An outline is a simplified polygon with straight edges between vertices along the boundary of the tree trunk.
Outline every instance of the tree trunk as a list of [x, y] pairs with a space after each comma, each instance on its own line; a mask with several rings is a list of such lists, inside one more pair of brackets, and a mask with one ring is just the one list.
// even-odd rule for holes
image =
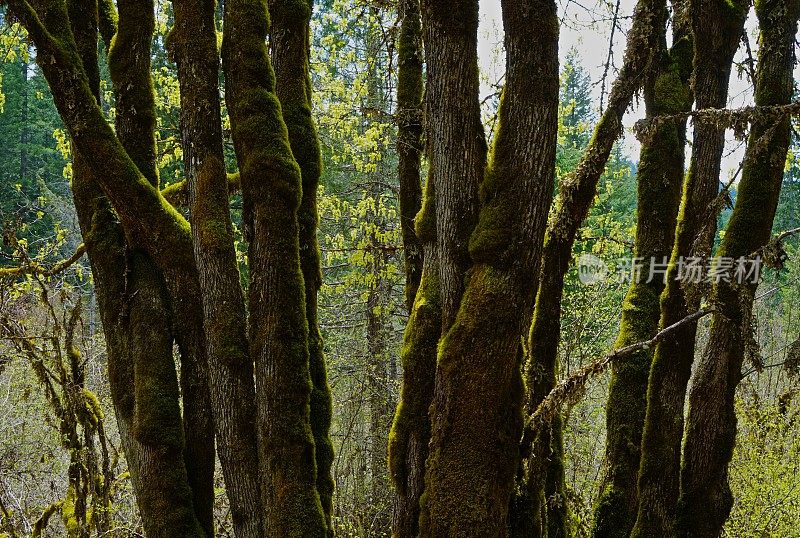
[[477, 220], [478, 204], [478, 189], [486, 162], [486, 145], [480, 113], [478, 97], [479, 87], [477, 57], [478, 2], [474, 0], [459, 0], [455, 2], [440, 0], [423, 0], [423, 25], [427, 71], [426, 116], [431, 180], [435, 191], [435, 220], [438, 257], [440, 298], [442, 306], [443, 335], [454, 321], [463, 293], [466, 272], [470, 265], [468, 242]]
[[[674, 532], [675, 509], [678, 498], [681, 441], [683, 437], [683, 419], [686, 389], [694, 357], [697, 322], [686, 325], [657, 345], [654, 353], [648, 385], [646, 418], [641, 446], [639, 489], [640, 508], [636, 530], [637, 536], [668, 535]], [[716, 230], [716, 212], [711, 208], [719, 189], [720, 162], [724, 146], [724, 128], [709, 122], [697, 121], [694, 126], [694, 141], [690, 167], [683, 194], [670, 266], [668, 270], [666, 288], [661, 299], [661, 327], [668, 327], [700, 308], [701, 291], [695, 286], [682, 284], [680, 259], [709, 256]], [[691, 22], [695, 38], [694, 87], [697, 109], [724, 108], [727, 104], [727, 93], [732, 59], [738, 45], [746, 14], [742, 4], [731, 4], [710, 0], [690, 3]]]
[[[672, 251], [684, 176], [686, 120], [663, 122], [642, 146], [637, 176], [638, 184], [635, 259], [639, 261], [634, 267], [630, 286], [623, 304], [619, 334], [614, 347], [621, 348], [651, 339], [658, 332], [660, 316], [659, 299], [666, 283], [665, 265]], [[640, 460], [640, 447], [645, 419], [648, 381], [653, 351], [645, 349], [612, 364], [607, 410], [607, 440], [604, 502], [609, 503], [608, 517], [595, 530], [602, 536], [628, 536], [636, 521], [638, 506], [637, 484]], [[686, 16], [685, 7], [676, 2], [673, 29], [673, 47], [666, 51], [666, 11], [659, 23], [654, 65], [644, 86], [644, 99], [648, 118], [691, 111], [692, 101], [690, 85], [693, 51], [691, 35], [679, 19]]]
[[[405, 295], [409, 318], [401, 352], [403, 371], [401, 395], [390, 434], [388, 454], [390, 472], [396, 491], [392, 528], [395, 538], [415, 537], [419, 531], [419, 504], [424, 485], [424, 468], [430, 431], [428, 409], [432, 395], [438, 337], [441, 333], [441, 316], [438, 294], [438, 268], [435, 251], [435, 234], [426, 244], [415, 229], [415, 220], [422, 207], [422, 196], [420, 170], [422, 135], [422, 36], [419, 0], [403, 0], [399, 7], [401, 22], [398, 50], [398, 77], [397, 100], [398, 134], [397, 142], [400, 195], [400, 213], [406, 275]], [[420, 307], [415, 306], [418, 294], [422, 294]], [[411, 336], [421, 335], [420, 340]]]
[[222, 48], [227, 102], [230, 113], [233, 139], [240, 170], [244, 205], [243, 223], [249, 245], [248, 255], [252, 276], [249, 291], [249, 331], [251, 355], [255, 359], [257, 424], [262, 503], [266, 512], [264, 536], [326, 535], [328, 530], [318, 491], [314, 440], [310, 422], [312, 382], [309, 369], [308, 326], [300, 252], [298, 214], [302, 198], [301, 171], [292, 154], [287, 129], [275, 90], [275, 79], [265, 42], [269, 19], [264, 0], [232, 0], [225, 3], [225, 29]]
[[[746, 280], [740, 283], [733, 274], [730, 279], [722, 279], [715, 286], [711, 298], [719, 307], [713, 318], [709, 339], [698, 366], [690, 393], [677, 528], [679, 536], [714, 537], [719, 535], [732, 507], [733, 499], [728, 481], [728, 466], [732, 458], [736, 435], [735, 392], [740, 380], [747, 336], [752, 330], [752, 309], [757, 283]], [[736, 259], [749, 257], [768, 242], [779, 197], [790, 138], [790, 118], [786, 116], [776, 119], [767, 117], [753, 122], [735, 207], [717, 256]], [[755, 91], [756, 106], [789, 105], [793, 94], [794, 47], [800, 3], [795, 0], [769, 0], [755, 5], [761, 32]]]
[[[508, 512], [519, 455], [518, 441], [522, 428], [521, 338], [531, 314], [535, 291], [531, 276], [538, 266], [554, 179], [558, 105], [558, 20], [555, 2], [541, 1], [505, 1], [502, 5], [506, 40], [507, 79], [499, 111], [500, 124], [494, 146], [490, 165], [480, 186], [480, 217], [468, 245], [473, 264], [466, 282], [466, 290], [453, 325], [448, 329], [440, 345], [434, 398], [431, 409], [432, 435], [420, 524], [422, 536], [506, 536]], [[440, 197], [437, 183], [437, 205], [447, 202]], [[537, 91], [531, 91], [531, 80], [537, 80]], [[448, 231], [437, 225], [440, 236]], [[433, 153], [432, 167], [439, 167]], [[436, 84], [431, 76], [429, 86]]]
[[422, 198], [420, 167], [422, 144], [422, 110], [423, 88], [422, 38], [419, 0], [401, 0], [399, 7], [401, 22], [398, 44], [397, 119], [398, 124], [397, 145], [400, 194], [400, 214], [406, 276], [405, 294], [407, 310], [411, 314], [423, 269], [423, 248], [414, 228], [414, 219], [421, 208]]
[[302, 198], [298, 215], [301, 266], [305, 287], [306, 315], [308, 326], [309, 367], [313, 386], [311, 396], [311, 427], [314, 440], [317, 471], [317, 489], [329, 529], [331, 534], [332, 501], [334, 486], [332, 471], [334, 454], [330, 434], [332, 414], [332, 400], [327, 378], [327, 370], [318, 318], [318, 294], [322, 283], [321, 264], [317, 233], [318, 224], [317, 195], [322, 168], [320, 147], [316, 126], [311, 113], [312, 99], [312, 87], [309, 73], [311, 0], [270, 0], [271, 25], [270, 29], [271, 53], [276, 79], [276, 93], [281, 104], [293, 154], [300, 167], [302, 179]]
[[168, 37], [167, 46], [177, 65], [180, 86], [182, 143], [191, 218], [194, 253], [199, 276], [208, 362], [211, 400], [215, 419], [217, 443], [236, 536], [240, 538], [263, 536], [262, 511], [257, 473], [258, 463], [256, 436], [255, 388], [246, 332], [246, 311], [234, 245], [234, 236], [229, 209], [227, 178], [224, 163], [219, 91], [219, 58], [213, 0], [174, 0], [174, 26]]

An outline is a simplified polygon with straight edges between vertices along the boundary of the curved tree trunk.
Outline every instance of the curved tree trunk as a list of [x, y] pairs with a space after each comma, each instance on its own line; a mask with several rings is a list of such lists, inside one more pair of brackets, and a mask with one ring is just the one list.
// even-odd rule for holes
[[[674, 532], [675, 512], [679, 489], [680, 457], [686, 389], [694, 356], [697, 323], [690, 323], [656, 346], [648, 384], [646, 419], [642, 441], [639, 486], [640, 507], [636, 530], [637, 536], [668, 535]], [[661, 299], [661, 327], [667, 327], [696, 311], [700, 307], [701, 290], [683, 285], [680, 280], [681, 258], [709, 256], [716, 230], [716, 214], [711, 208], [719, 190], [720, 163], [724, 145], [724, 129], [711, 123], [699, 121], [694, 124], [693, 150], [689, 172], [685, 183], [670, 266], [668, 270], [666, 288]], [[695, 38], [694, 87], [697, 108], [724, 108], [727, 104], [727, 93], [732, 59], [738, 45], [746, 14], [743, 4], [729, 4], [715, 0], [704, 0], [690, 3], [691, 22]]]
[[251, 355], [255, 359], [257, 423], [262, 504], [266, 511], [264, 537], [325, 536], [328, 530], [318, 491], [314, 440], [311, 427], [310, 406], [312, 382], [309, 370], [308, 325], [300, 252], [298, 214], [302, 199], [301, 171], [292, 154], [289, 137], [275, 89], [275, 79], [265, 42], [269, 21], [265, 0], [231, 0], [225, 3], [225, 30], [222, 49], [227, 103], [230, 112], [233, 138], [241, 176], [244, 206], [243, 223], [249, 245], [248, 253], [252, 277], [249, 290], [249, 332]]
[[[533, 277], [539, 261], [554, 179], [558, 100], [558, 20], [555, 3], [547, 1], [508, 1], [502, 3], [506, 39], [507, 79], [499, 111], [500, 122], [490, 164], [480, 188], [480, 217], [468, 245], [473, 264], [466, 281], [466, 289], [454, 322], [440, 343], [435, 392], [431, 410], [432, 434], [420, 525], [423, 536], [503, 536], [508, 533], [507, 518], [518, 460], [518, 441], [522, 428], [521, 338], [530, 318], [534, 297]], [[531, 80], [537, 80], [537, 91], [530, 91]], [[437, 206], [443, 202], [437, 189]], [[437, 225], [439, 236], [446, 231]]]
[[318, 293], [322, 283], [320, 253], [317, 238], [318, 221], [317, 194], [322, 167], [319, 141], [316, 126], [311, 113], [312, 89], [309, 70], [310, 24], [313, 0], [269, 0], [271, 20], [270, 34], [271, 55], [276, 77], [276, 94], [281, 104], [293, 154], [300, 167], [302, 179], [302, 198], [298, 215], [301, 266], [305, 287], [306, 315], [308, 326], [309, 367], [313, 386], [311, 396], [311, 427], [314, 439], [317, 470], [317, 489], [331, 534], [332, 500], [334, 487], [332, 468], [334, 455], [330, 434], [332, 403], [327, 377], [327, 370], [318, 319]]
[[[700, 360], [690, 393], [677, 528], [679, 536], [714, 537], [719, 536], [734, 500], [728, 483], [728, 466], [732, 458], [736, 435], [735, 392], [740, 379], [747, 337], [751, 330], [751, 312], [757, 283], [731, 275], [730, 279], [722, 279], [715, 286], [712, 297], [719, 309], [714, 315], [708, 342]], [[779, 197], [790, 138], [790, 117], [758, 119], [753, 123], [735, 206], [718, 255], [734, 259], [750, 256], [768, 242]], [[761, 34], [755, 92], [756, 106], [789, 105], [793, 94], [794, 45], [800, 8], [798, 0], [768, 0], [755, 5]]]
[[[89, 164], [76, 151], [72, 188], [82, 234], [85, 239], [92, 268], [108, 353], [108, 370], [114, 408], [137, 502], [146, 535], [158, 538], [174, 536], [200, 538], [204, 535], [194, 511], [192, 494], [183, 460], [183, 436], [170, 326], [172, 321], [162, 278], [146, 254], [131, 252], [116, 218], [94, 179]], [[95, 100], [100, 96], [97, 51], [97, 20], [90, 15], [97, 9], [94, 2], [77, 1], [69, 3], [70, 19]], [[105, 37], [107, 44], [116, 31], [113, 27]], [[164, 400], [154, 401], [154, 394], [161, 394]], [[120, 299], [126, 306], [120, 311]], [[155, 404], [159, 413], [151, 412]]]

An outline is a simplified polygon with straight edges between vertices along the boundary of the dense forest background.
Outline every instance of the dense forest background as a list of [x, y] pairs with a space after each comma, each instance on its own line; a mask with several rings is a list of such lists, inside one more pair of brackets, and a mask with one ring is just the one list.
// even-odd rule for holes
[[[140, 536], [141, 527], [110, 402], [103, 337], [88, 262], [81, 255], [81, 239], [69, 187], [73, 172], [69, 141], [24, 31], [0, 10], [0, 220], [4, 228], [0, 265], [36, 269], [0, 279], [0, 536], [65, 536], [71, 521], [63, 509], [75, 452], [91, 453], [90, 463], [103, 471], [113, 536]], [[313, 113], [319, 129], [324, 167], [319, 194], [319, 233], [324, 279], [319, 298], [319, 315], [334, 405], [331, 435], [334, 445], [334, 527], [337, 536], [389, 536], [394, 496], [387, 466], [388, 437], [403, 375], [399, 358], [408, 312], [404, 297], [405, 274], [400, 227], [396, 111], [398, 15], [393, 2], [358, 0], [322, 0], [316, 3], [312, 23]], [[794, 237], [785, 240], [782, 268], [766, 268], [754, 308], [757, 351], [751, 354], [736, 402], [740, 433], [729, 473], [735, 501], [725, 536], [796, 536], [800, 527], [800, 436], [798, 430], [800, 375], [800, 242]], [[566, 498], [571, 527], [579, 537], [588, 535], [603, 473], [608, 374], [601, 375], [564, 411]], [[609, 350], [617, 337], [622, 302], [628, 286], [613, 271], [594, 285], [582, 284], [573, 266], [565, 287], [559, 376], [566, 377]], [[600, 182], [597, 199], [575, 242], [574, 258], [588, 252], [615, 266], [618, 260], [631, 258], [635, 233], [637, 153], [620, 140]], [[574, 170], [597, 122], [601, 96], [614, 74], [614, 63], [587, 66], [580, 50], [562, 41], [557, 170], [560, 178]], [[183, 179], [178, 81], [163, 42], [173, 16], [171, 3], [158, 1], [156, 34], [151, 55], [156, 100], [158, 161], [163, 187]], [[774, 226], [775, 234], [800, 227], [800, 141], [794, 134]], [[584, 30], [607, 35], [612, 24], [627, 28], [618, 4], [601, 2], [584, 8], [568, 2], [564, 9], [587, 14]], [[483, 118], [489, 135], [495, 131], [501, 81], [484, 71]], [[217, 479], [215, 517], [218, 536], [234, 536], [221, 477]], [[232, 208], [242, 275], [248, 274], [240, 233], [241, 196], [233, 194]], [[103, 107], [113, 119], [114, 105], [107, 66], [101, 61]], [[93, 408], [70, 410], [66, 403], [75, 389], [92, 394]], [[752, 67], [743, 51], [734, 77], [749, 88]], [[482, 44], [499, 56], [501, 38], [484, 34]], [[734, 180], [728, 206], [721, 214], [721, 231], [737, 194]], [[227, 169], [236, 169], [232, 143], [226, 138]], [[728, 150], [734, 160], [739, 142], [731, 136]], [[707, 337], [707, 321], [702, 321], [699, 339]], [[81, 437], [85, 424], [91, 424], [92, 434]], [[223, 126], [230, 127], [223, 109]]]

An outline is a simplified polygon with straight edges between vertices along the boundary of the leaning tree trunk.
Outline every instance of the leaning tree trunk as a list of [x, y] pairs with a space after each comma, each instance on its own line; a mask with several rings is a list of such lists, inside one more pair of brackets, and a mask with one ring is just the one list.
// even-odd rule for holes
[[[684, 119], [662, 122], [642, 145], [637, 176], [638, 185], [635, 260], [640, 261], [632, 267], [631, 282], [623, 304], [619, 333], [614, 348], [618, 349], [653, 338], [658, 331], [660, 316], [660, 297], [665, 287], [667, 262], [672, 251], [684, 177], [686, 123]], [[644, 349], [612, 364], [607, 410], [606, 491], [605, 502], [616, 505], [617, 509], [608, 511], [604, 527], [596, 529], [600, 535], [627, 537], [636, 522], [638, 503], [637, 485], [640, 460], [640, 445], [645, 421], [648, 380], [653, 353], [650, 349]], [[685, 113], [692, 109], [690, 81], [692, 70], [693, 48], [690, 29], [680, 22], [688, 15], [685, 2], [672, 2], [676, 12], [673, 21], [673, 46], [668, 52], [666, 45], [666, 12], [658, 27], [658, 51], [644, 87], [644, 96], [647, 118]]]
[[298, 216], [301, 266], [305, 287], [306, 313], [308, 328], [309, 367], [313, 386], [311, 396], [311, 428], [314, 439], [317, 470], [317, 489], [331, 534], [332, 500], [334, 487], [332, 468], [334, 454], [330, 434], [332, 403], [318, 318], [318, 293], [322, 283], [320, 253], [317, 238], [318, 221], [317, 194], [322, 168], [321, 155], [317, 129], [311, 113], [312, 89], [309, 71], [311, 0], [269, 0], [271, 20], [270, 34], [271, 42], [271, 54], [276, 76], [276, 92], [281, 104], [293, 154], [300, 167], [302, 179], [302, 198]]
[[208, 361], [210, 393], [220, 460], [230, 505], [234, 532], [238, 538], [258, 538], [263, 534], [262, 510], [258, 479], [258, 457], [255, 430], [255, 388], [246, 332], [246, 310], [234, 244], [234, 236], [229, 207], [227, 178], [225, 169], [219, 91], [219, 58], [215, 20], [215, 4], [213, 0], [173, 0], [175, 22], [165, 44], [176, 62], [180, 87], [182, 143], [195, 258], [198, 269]]
[[[668, 535], [674, 531], [675, 511], [679, 489], [680, 457], [686, 389], [695, 352], [697, 322], [688, 324], [658, 344], [654, 353], [648, 385], [646, 420], [642, 439], [639, 487], [640, 508], [636, 529], [637, 536]], [[694, 141], [690, 167], [684, 188], [672, 257], [668, 268], [666, 288], [661, 299], [661, 327], [669, 326], [697, 310], [700, 306], [701, 292], [695, 284], [680, 282], [683, 265], [679, 262], [694, 257], [707, 257], [710, 253], [716, 229], [716, 211], [712, 208], [719, 189], [720, 162], [724, 146], [724, 128], [713, 123], [699, 120], [694, 124]], [[727, 92], [732, 60], [740, 38], [746, 14], [744, 4], [730, 4], [717, 0], [704, 0], [690, 3], [691, 22], [695, 38], [694, 87], [697, 109], [724, 108], [727, 104]]]
[[[734, 503], [728, 480], [728, 466], [732, 458], [736, 435], [735, 392], [739, 381], [748, 338], [752, 333], [752, 310], [757, 283], [740, 273], [720, 280], [714, 287], [712, 298], [718, 309], [713, 318], [708, 342], [699, 363], [690, 393], [677, 528], [679, 536], [706, 537], [718, 537]], [[779, 198], [790, 137], [790, 118], [764, 115], [753, 122], [735, 206], [718, 254], [719, 258], [748, 258], [768, 243]], [[767, 0], [756, 4], [761, 36], [755, 90], [756, 106], [786, 105], [790, 103], [793, 93], [794, 46], [800, 7], [798, 0]], [[750, 268], [761, 261], [750, 259]]]
[[[440, 344], [434, 399], [431, 409], [432, 432], [420, 526], [422, 536], [502, 536], [507, 534], [507, 517], [519, 455], [518, 442], [522, 427], [521, 339], [533, 308], [535, 271], [538, 266], [555, 173], [558, 96], [558, 17], [554, 1], [503, 1], [503, 22], [506, 30], [507, 77], [499, 112], [500, 123], [489, 168], [480, 186], [480, 217], [468, 245], [473, 264], [457, 316]], [[531, 91], [531, 80], [537, 80], [537, 91]], [[437, 189], [437, 206], [444, 202]]]
[[[115, 412], [136, 498], [144, 529], [148, 536], [161, 537], [177, 536], [198, 538], [204, 535], [194, 511], [192, 494], [183, 460], [183, 434], [178, 398], [178, 385], [173, 359], [173, 343], [170, 331], [171, 317], [163, 280], [147, 255], [141, 252], [132, 252], [125, 240], [121, 227], [93, 176], [89, 164], [76, 151], [72, 185], [76, 209], [92, 268], [108, 353], [109, 378]], [[97, 49], [97, 20], [90, 15], [96, 11], [96, 2], [77, 1], [70, 4], [70, 19], [94, 97], [99, 100], [99, 79]], [[107, 46], [116, 30], [106, 36]], [[161, 394], [162, 401], [153, 400], [156, 394]], [[120, 311], [119, 300], [126, 306]]]
[[249, 291], [249, 331], [251, 355], [255, 360], [257, 423], [262, 504], [265, 514], [264, 536], [325, 536], [328, 530], [317, 487], [317, 473], [310, 407], [312, 381], [309, 370], [308, 326], [300, 251], [298, 213], [302, 199], [301, 171], [292, 154], [289, 137], [275, 89], [275, 79], [265, 42], [269, 20], [265, 0], [231, 0], [225, 3], [225, 29], [222, 48], [227, 103], [230, 113], [233, 139], [240, 171], [244, 206], [243, 225], [249, 245], [251, 280]]

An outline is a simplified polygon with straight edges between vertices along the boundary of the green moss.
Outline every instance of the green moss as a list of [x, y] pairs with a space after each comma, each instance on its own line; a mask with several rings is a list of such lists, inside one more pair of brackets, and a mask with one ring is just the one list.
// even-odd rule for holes
[[429, 176], [426, 185], [421, 209], [415, 218], [415, 230], [418, 238], [424, 243], [433, 243], [436, 239], [436, 201], [434, 184], [430, 175]]

